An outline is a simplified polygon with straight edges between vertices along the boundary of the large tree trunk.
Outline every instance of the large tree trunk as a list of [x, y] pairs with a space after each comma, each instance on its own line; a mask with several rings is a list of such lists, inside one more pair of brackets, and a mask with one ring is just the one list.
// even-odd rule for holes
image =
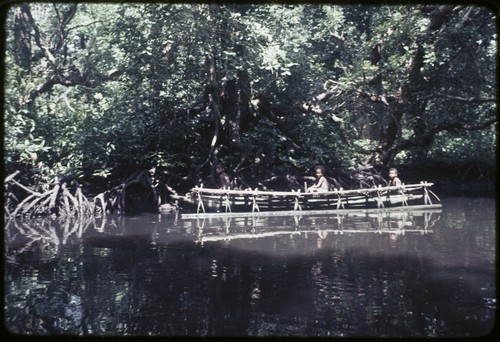
[[234, 148], [239, 149], [241, 148], [241, 133], [248, 125], [250, 113], [250, 86], [249, 77], [246, 71], [239, 71], [238, 74], [237, 79], [228, 80], [224, 86], [223, 98], [221, 111], [227, 120], [224, 127], [226, 141], [230, 151]]
[[415, 120], [414, 133], [418, 136], [423, 135], [426, 130], [424, 118], [425, 108], [420, 101], [417, 94], [425, 87], [425, 81], [420, 73], [424, 62], [424, 51], [422, 46], [418, 46], [416, 50], [408, 71], [408, 79], [401, 85], [397, 94], [393, 96], [391, 102], [387, 102], [386, 95], [382, 86], [382, 78], [380, 77], [376, 80], [378, 96], [386, 106], [386, 115], [388, 119], [386, 127], [382, 131], [379, 144], [376, 150], [369, 160], [369, 164], [375, 164], [380, 163], [385, 165], [391, 162], [395, 156], [400, 150], [403, 139], [402, 135], [403, 115], [411, 116]]
[[30, 23], [25, 11], [20, 7], [16, 9], [14, 21], [14, 43], [16, 52], [14, 57], [16, 64], [17, 64], [28, 72], [31, 72], [31, 50], [30, 27]]
[[[207, 60], [207, 84], [205, 90], [205, 97], [207, 104], [205, 111], [210, 113], [213, 131], [213, 135], [207, 158], [198, 169], [200, 169], [209, 163], [213, 164], [223, 155], [218, 153], [223, 151], [231, 154], [242, 149], [241, 142], [241, 132], [246, 126], [250, 117], [250, 102], [251, 92], [249, 74], [244, 70], [240, 70], [234, 75], [225, 75], [224, 70], [234, 70], [231, 59], [225, 60], [218, 57], [215, 48]], [[217, 25], [217, 37], [213, 39], [219, 44], [221, 50], [233, 52], [238, 60], [245, 61], [247, 52], [244, 46], [234, 40], [230, 25], [230, 21], [225, 17], [225, 13], [218, 7], [210, 7], [210, 20], [214, 18], [221, 18]], [[221, 63], [228, 63], [225, 67]]]
[[212, 124], [213, 134], [208, 154], [206, 159], [201, 165], [197, 167], [197, 172], [208, 164], [213, 160], [216, 149], [219, 143], [219, 137], [222, 123], [221, 122], [221, 103], [218, 78], [217, 75], [217, 70], [215, 54], [211, 53], [207, 60], [207, 77], [208, 81], [205, 87], [205, 96], [207, 100], [207, 105], [205, 110], [210, 116]]

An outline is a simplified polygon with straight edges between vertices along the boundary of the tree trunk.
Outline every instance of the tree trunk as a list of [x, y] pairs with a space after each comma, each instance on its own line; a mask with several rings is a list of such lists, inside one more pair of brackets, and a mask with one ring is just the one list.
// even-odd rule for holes
[[425, 108], [419, 101], [417, 93], [426, 84], [421, 74], [421, 69], [424, 62], [424, 51], [422, 46], [418, 46], [415, 52], [412, 62], [408, 71], [408, 79], [400, 87], [398, 93], [390, 104], [385, 99], [386, 95], [381, 87], [382, 79], [378, 80], [379, 85], [377, 87], [382, 102], [387, 104], [387, 111], [388, 123], [382, 133], [379, 144], [375, 152], [370, 159], [370, 164], [375, 164], [380, 163], [385, 165], [391, 162], [395, 156], [400, 150], [402, 139], [402, 121], [405, 114], [417, 120], [415, 134], [422, 135], [426, 128], [425, 124], [422, 118], [424, 115]]
[[213, 126], [213, 135], [206, 160], [196, 169], [199, 171], [212, 160], [216, 151], [222, 123], [221, 122], [221, 117], [220, 104], [221, 102], [217, 78], [217, 74], [216, 59], [214, 53], [211, 53], [207, 59], [208, 73], [207, 77], [208, 81], [205, 88], [206, 97], [208, 102], [205, 110], [209, 113]]
[[30, 26], [29, 19], [24, 11], [20, 8], [16, 8], [16, 12], [14, 20], [14, 36], [15, 54], [14, 58], [16, 63], [22, 68], [28, 72], [31, 72], [31, 49], [30, 30]]

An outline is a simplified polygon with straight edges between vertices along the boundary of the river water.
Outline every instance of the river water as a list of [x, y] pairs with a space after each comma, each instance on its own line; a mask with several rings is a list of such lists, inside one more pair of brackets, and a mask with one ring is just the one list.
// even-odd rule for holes
[[488, 198], [444, 198], [442, 210], [427, 212], [388, 212], [333, 215], [234, 218], [186, 219], [174, 214], [147, 214], [131, 217], [109, 217], [64, 221], [49, 219], [9, 222], [5, 228], [4, 311], [5, 327], [13, 335], [172, 336], [278, 336], [367, 337], [474, 337], [490, 334], [495, 324], [496, 301], [495, 265], [496, 243], [495, 200]]

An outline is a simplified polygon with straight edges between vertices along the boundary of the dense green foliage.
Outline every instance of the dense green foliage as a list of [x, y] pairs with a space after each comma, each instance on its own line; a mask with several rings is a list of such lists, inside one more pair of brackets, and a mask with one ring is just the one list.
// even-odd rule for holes
[[496, 14], [486, 7], [450, 6], [343, 6], [310, 4], [292, 5], [130, 4], [93, 4], [33, 3], [13, 5], [6, 11], [5, 100], [5, 160], [7, 172], [18, 170], [35, 170], [48, 180], [58, 177], [91, 181], [124, 177], [136, 170], [159, 167], [177, 175], [185, 175], [192, 182], [207, 176], [215, 162], [223, 161], [232, 173], [266, 177], [270, 173], [307, 172], [318, 162], [331, 169], [394, 164], [477, 165], [480, 170], [495, 168]]

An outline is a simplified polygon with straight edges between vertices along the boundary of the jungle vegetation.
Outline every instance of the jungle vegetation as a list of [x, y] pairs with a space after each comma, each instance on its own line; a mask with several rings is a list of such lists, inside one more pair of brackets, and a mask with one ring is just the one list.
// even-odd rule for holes
[[445, 5], [424, 5], [378, 6], [318, 4], [102, 3], [19, 2], [6, 8], [4, 20], [4, 159], [7, 208], [9, 215], [32, 211], [39, 205], [52, 212], [59, 197], [63, 209], [85, 211], [90, 208], [89, 194], [102, 204], [111, 199], [117, 202], [107, 208], [119, 208], [127, 189], [137, 195], [147, 188], [154, 192], [153, 202], [166, 203], [169, 192], [183, 192], [196, 184], [213, 182], [215, 164], [222, 162], [238, 186], [262, 186], [282, 175], [308, 175], [316, 164], [326, 165], [329, 175], [345, 186], [351, 171], [372, 169], [379, 174], [391, 166], [444, 174], [452, 179], [483, 179], [493, 183], [496, 171], [496, 33], [497, 13], [487, 6]]

